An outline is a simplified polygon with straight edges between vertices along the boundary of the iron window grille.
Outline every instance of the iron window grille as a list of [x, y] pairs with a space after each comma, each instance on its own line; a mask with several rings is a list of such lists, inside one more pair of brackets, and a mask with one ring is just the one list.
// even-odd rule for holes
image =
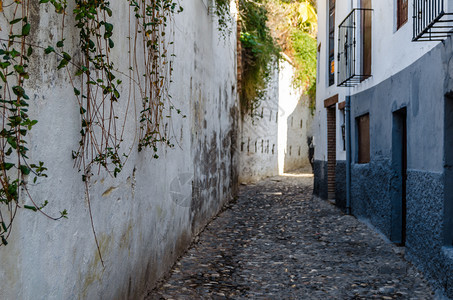
[[372, 9], [362, 8], [357, 8], [352, 10], [350, 14], [345, 18], [339, 26], [338, 39], [339, 44], [338, 49], [338, 86], [347, 87], [355, 86], [367, 78], [371, 77], [371, 66], [365, 66], [365, 62], [364, 55], [366, 50], [370, 54], [371, 49], [366, 49], [367, 47], [364, 42], [365, 35], [371, 36], [371, 27], [364, 26], [369, 22], [371, 26]]
[[443, 0], [414, 0], [413, 5], [413, 37], [412, 41], [442, 41], [450, 35], [453, 28], [453, 13], [446, 12], [445, 1]]

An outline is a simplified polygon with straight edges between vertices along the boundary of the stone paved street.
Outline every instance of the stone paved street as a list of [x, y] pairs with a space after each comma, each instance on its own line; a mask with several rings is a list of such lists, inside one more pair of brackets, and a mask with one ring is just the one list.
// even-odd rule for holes
[[176, 264], [168, 278], [156, 289], [150, 292], [145, 299], [215, 299], [230, 298], [234, 299], [249, 298], [272, 299], [434, 299], [433, 292], [420, 273], [402, 258], [403, 248], [399, 248], [385, 241], [377, 234], [353, 217], [345, 215], [328, 202], [312, 198], [312, 177], [300, 174], [290, 176], [269, 178], [255, 185], [241, 186], [239, 198], [209, 224], [190, 249]]

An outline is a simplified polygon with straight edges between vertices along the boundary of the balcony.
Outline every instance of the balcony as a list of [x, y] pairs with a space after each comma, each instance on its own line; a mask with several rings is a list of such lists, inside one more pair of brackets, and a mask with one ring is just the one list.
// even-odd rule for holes
[[453, 25], [453, 13], [449, 13], [444, 0], [414, 0], [413, 7], [413, 37], [412, 41], [441, 41], [447, 38], [452, 33]]
[[372, 15], [373, 9], [360, 8], [352, 10], [339, 26], [338, 39], [338, 86], [346, 87], [350, 87], [358, 85], [364, 80], [371, 77], [371, 35]]

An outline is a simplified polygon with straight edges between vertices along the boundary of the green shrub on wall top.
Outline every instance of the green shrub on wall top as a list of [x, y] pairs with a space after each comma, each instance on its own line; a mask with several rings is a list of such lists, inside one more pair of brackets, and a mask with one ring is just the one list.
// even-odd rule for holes
[[314, 113], [316, 89], [317, 51], [317, 44], [316, 40], [317, 30], [317, 22], [316, 1], [312, 0], [270, 0], [266, 3], [270, 13], [270, 26], [272, 29], [272, 33], [285, 54], [291, 59], [295, 69], [293, 80], [294, 87], [302, 89], [309, 97], [310, 102], [308, 104]]
[[[238, 20], [241, 30], [239, 36], [242, 48], [242, 53], [238, 53], [242, 62], [242, 70], [240, 102], [242, 112], [253, 115], [255, 110], [259, 106], [270, 78], [270, 71], [277, 66], [280, 50], [290, 57], [295, 68], [295, 74], [293, 78], [293, 85], [308, 94], [310, 99], [309, 106], [314, 109], [316, 89], [316, 43], [317, 25], [316, 0], [237, 0], [239, 14]], [[219, 18], [219, 30], [224, 31], [226, 27], [226, 18], [229, 7], [229, 0], [215, 0], [216, 14]]]

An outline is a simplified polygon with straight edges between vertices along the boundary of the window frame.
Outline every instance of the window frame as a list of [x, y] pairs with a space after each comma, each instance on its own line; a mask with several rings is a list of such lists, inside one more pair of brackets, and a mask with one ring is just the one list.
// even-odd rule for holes
[[[372, 62], [373, 38], [372, 34], [373, 26], [371, 16], [367, 15], [366, 11], [362, 11], [361, 16], [362, 33], [361, 40], [361, 73], [365, 75], [372, 74]], [[360, 0], [360, 8], [365, 9], [372, 9], [372, 0]], [[360, 80], [363, 81], [369, 78], [365, 77]]]
[[409, 15], [408, 17], [409, 10], [408, 8], [409, 4], [409, 0], [396, 0], [396, 30], [398, 30], [407, 23], [408, 23]]
[[357, 142], [357, 164], [366, 164], [370, 162], [371, 158], [371, 137], [370, 116], [369, 112], [364, 114], [356, 117], [356, 126], [357, 134], [356, 132]]
[[335, 61], [335, 30], [336, 24], [335, 20], [336, 0], [327, 0], [328, 2], [327, 16], [328, 24], [328, 50], [327, 55], [328, 57], [327, 61], [328, 61], [327, 67], [328, 73], [328, 86], [331, 86], [335, 84], [335, 68], [336, 70]]

